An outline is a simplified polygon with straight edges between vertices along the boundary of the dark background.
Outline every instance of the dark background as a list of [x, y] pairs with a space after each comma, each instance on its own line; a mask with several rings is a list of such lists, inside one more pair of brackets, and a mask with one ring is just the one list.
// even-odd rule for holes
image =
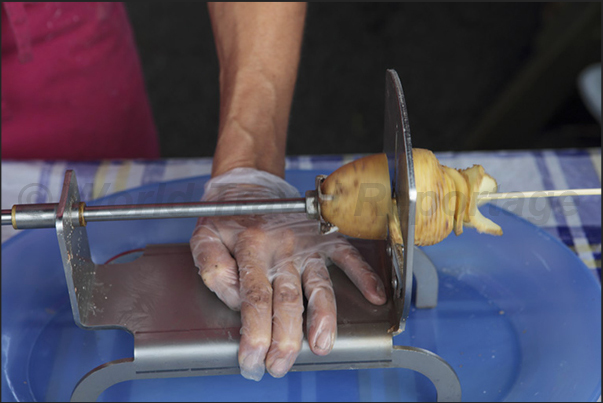
[[[292, 108], [287, 148], [288, 155], [311, 154], [374, 153], [382, 151], [383, 112], [385, 72], [389, 67], [398, 71], [406, 96], [414, 146], [428, 148], [434, 151], [461, 150], [601, 147], [601, 126], [585, 108], [576, 86], [577, 75], [588, 65], [601, 60], [601, 3], [309, 3], [298, 79]], [[218, 65], [206, 3], [144, 2], [126, 2], [138, 45], [149, 95], [159, 132], [163, 157], [196, 157], [213, 155], [218, 127]]]

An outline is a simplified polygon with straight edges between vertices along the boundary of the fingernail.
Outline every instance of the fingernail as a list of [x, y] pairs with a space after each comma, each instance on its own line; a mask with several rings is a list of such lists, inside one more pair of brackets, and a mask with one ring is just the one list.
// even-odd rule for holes
[[292, 365], [291, 355], [282, 358], [278, 358], [269, 366], [268, 370], [273, 377], [278, 378], [283, 377], [288, 372]]
[[241, 374], [244, 378], [257, 381], [261, 380], [265, 371], [265, 366], [263, 361], [258, 359], [257, 354], [251, 353], [246, 355], [239, 359], [239, 363]]
[[316, 348], [323, 351], [328, 352], [332, 349], [333, 339], [331, 333], [327, 331], [323, 331], [316, 337], [315, 348]]

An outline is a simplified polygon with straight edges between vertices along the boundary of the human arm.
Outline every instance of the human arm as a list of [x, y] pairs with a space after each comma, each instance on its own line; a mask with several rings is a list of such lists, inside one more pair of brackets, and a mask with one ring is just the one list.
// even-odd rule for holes
[[[341, 267], [368, 299], [375, 304], [385, 303], [385, 295], [381, 281], [359, 254], [340, 234], [319, 235], [317, 222], [308, 220], [303, 214], [267, 215], [200, 218], [190, 240], [192, 255], [206, 286], [231, 308], [241, 310], [241, 337], [238, 356], [241, 373], [246, 378], [260, 380], [266, 368], [274, 377], [282, 377], [289, 371], [301, 349], [303, 337], [303, 295], [308, 299], [307, 336], [311, 350], [318, 355], [328, 354], [333, 347], [337, 331], [335, 298], [326, 265], [329, 259]], [[220, 65], [220, 126], [211, 179], [206, 185], [203, 200], [208, 201], [299, 197], [297, 190], [284, 180], [286, 134], [300, 52], [305, 4], [293, 3], [210, 3], [209, 7]]]
[[215, 151], [212, 172], [212, 178], [237, 167], [253, 168], [284, 177], [285, 153], [287, 129], [300, 54], [306, 8], [306, 3], [250, 3], [213, 2], [208, 5], [220, 67], [220, 122], [217, 146]]

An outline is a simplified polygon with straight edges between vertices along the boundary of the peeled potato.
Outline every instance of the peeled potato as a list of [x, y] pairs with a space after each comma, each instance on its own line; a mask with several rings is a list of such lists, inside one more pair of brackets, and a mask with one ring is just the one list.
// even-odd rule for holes
[[480, 204], [477, 200], [477, 194], [485, 192], [497, 192], [497, 183], [491, 176], [485, 173], [484, 168], [480, 165], [475, 165], [459, 172], [465, 176], [472, 196], [469, 200], [470, 202], [464, 216], [464, 221], [466, 226], [473, 227], [480, 233], [486, 233], [494, 235], [502, 235], [502, 229], [496, 224], [482, 215], [477, 208]]
[[387, 239], [387, 220], [390, 213], [392, 200], [388, 163], [386, 154], [382, 153], [361, 158], [341, 167], [328, 176], [321, 185], [321, 192], [327, 197], [322, 200], [320, 205], [322, 218], [338, 227], [338, 232], [349, 236], [366, 239]]
[[[480, 204], [477, 200], [477, 195], [482, 192], [497, 192], [496, 180], [484, 172], [483, 166], [477, 165], [460, 171], [441, 165], [433, 153], [427, 149], [413, 148], [414, 173], [417, 192], [415, 219], [415, 245], [432, 245], [444, 240], [453, 230], [457, 236], [463, 232], [463, 224], [475, 228], [479, 232], [502, 236], [502, 229], [496, 224], [482, 215], [477, 208]], [[389, 223], [391, 235], [397, 243], [401, 243], [401, 236], [399, 232], [399, 219], [392, 196], [387, 158], [385, 154], [378, 154], [359, 159], [343, 166], [328, 176], [322, 184], [321, 191], [324, 197], [320, 202], [322, 218], [338, 227], [340, 233], [354, 237], [369, 239], [387, 239]]]
[[469, 194], [470, 196], [469, 187], [466, 177], [456, 170], [442, 165], [442, 167], [455, 184], [454, 199], [455, 197], [455, 208], [453, 229], [456, 236], [462, 234], [465, 214], [469, 206]]
[[455, 197], [452, 197], [456, 188], [454, 182], [441, 166], [433, 153], [429, 150], [414, 148], [413, 153], [415, 181], [417, 192], [415, 228], [415, 245], [432, 245], [441, 241], [450, 234], [453, 228], [456, 205]]

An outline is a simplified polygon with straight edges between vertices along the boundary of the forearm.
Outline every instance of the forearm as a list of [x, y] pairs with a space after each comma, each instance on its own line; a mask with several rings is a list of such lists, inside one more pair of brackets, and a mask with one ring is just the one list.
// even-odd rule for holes
[[208, 3], [220, 67], [220, 121], [217, 147], [214, 156], [212, 177], [237, 167], [250, 167], [284, 177], [284, 171], [287, 127], [299, 61], [306, 7], [306, 3]]

